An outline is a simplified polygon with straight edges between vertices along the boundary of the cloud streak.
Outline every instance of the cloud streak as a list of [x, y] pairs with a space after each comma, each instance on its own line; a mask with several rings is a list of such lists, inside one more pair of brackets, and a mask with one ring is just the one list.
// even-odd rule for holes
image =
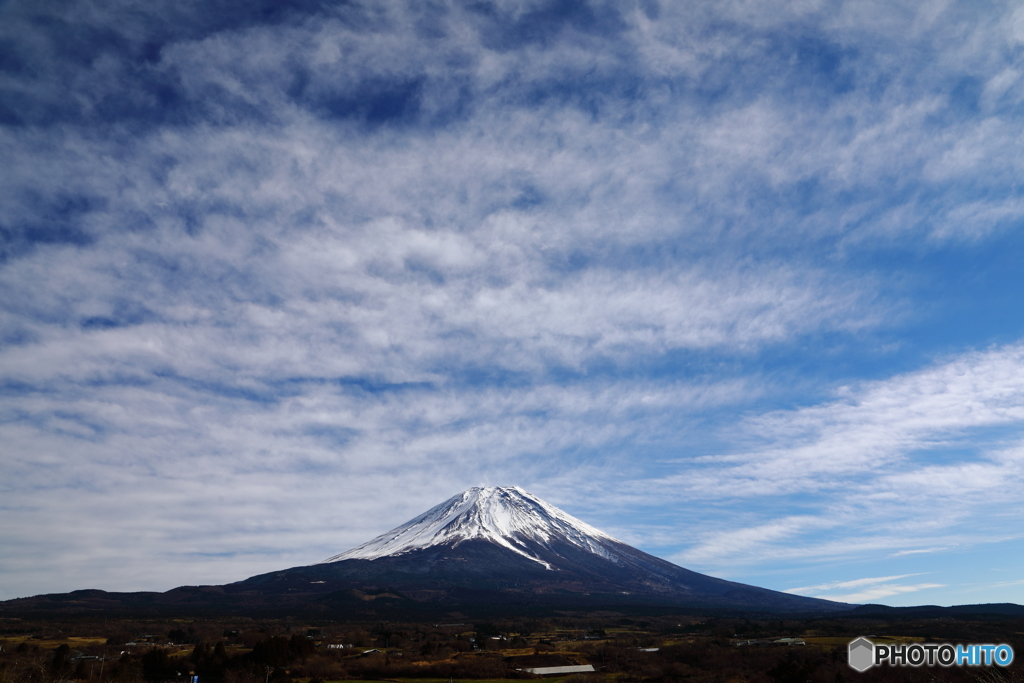
[[[856, 603], [863, 603], [888, 597], [925, 590], [944, 587], [944, 584], [928, 583], [914, 584], [910, 585], [906, 584], [893, 583], [894, 581], [920, 574], [906, 574], [882, 577], [872, 577], [790, 589], [784, 592], [819, 597], [843, 602]], [[852, 593], [836, 594], [835, 590], [847, 590], [849, 589], [860, 589]]]
[[[1024, 476], [1020, 440], [1021, 348], [1012, 346], [965, 354], [920, 371], [839, 390], [841, 398], [814, 406], [765, 414], [746, 421], [740, 443], [748, 449], [741, 455], [703, 456], [682, 464], [674, 475], [633, 483], [631, 488], [670, 500], [677, 496], [710, 502], [716, 507], [712, 515], [691, 515], [687, 522], [701, 531], [683, 540], [689, 546], [672, 556], [677, 562], [716, 571], [746, 563], [762, 567], [783, 562], [796, 566], [827, 562], [943, 555], [981, 543], [992, 543], [1020, 537], [1014, 521], [1022, 503], [1016, 493]], [[944, 585], [887, 584], [840, 595], [836, 589], [861, 587], [857, 581], [827, 582], [793, 591], [856, 603]], [[912, 575], [903, 574], [878, 579], [879, 583]], [[778, 514], [789, 509], [802, 509], [801, 515]], [[767, 448], [750, 448], [756, 441], [769, 444]]]

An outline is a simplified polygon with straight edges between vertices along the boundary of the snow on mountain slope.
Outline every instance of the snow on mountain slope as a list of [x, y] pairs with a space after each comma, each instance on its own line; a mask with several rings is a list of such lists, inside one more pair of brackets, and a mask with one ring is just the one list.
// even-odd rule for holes
[[612, 544], [620, 544], [617, 540], [551, 505], [518, 487], [475, 487], [455, 496], [418, 517], [357, 547], [327, 559], [319, 564], [355, 559], [373, 560], [439, 545], [454, 546], [471, 539], [482, 539], [499, 545], [551, 569], [551, 565], [530, 552], [529, 543], [535, 543], [549, 548], [556, 543], [566, 542], [618, 563]]

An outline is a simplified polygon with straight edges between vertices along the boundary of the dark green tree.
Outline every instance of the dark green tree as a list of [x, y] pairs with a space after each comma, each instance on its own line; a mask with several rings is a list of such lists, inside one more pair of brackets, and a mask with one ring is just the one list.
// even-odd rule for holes
[[51, 675], [56, 679], [62, 679], [67, 677], [71, 673], [70, 648], [67, 644], [61, 644], [55, 651], [50, 667]]

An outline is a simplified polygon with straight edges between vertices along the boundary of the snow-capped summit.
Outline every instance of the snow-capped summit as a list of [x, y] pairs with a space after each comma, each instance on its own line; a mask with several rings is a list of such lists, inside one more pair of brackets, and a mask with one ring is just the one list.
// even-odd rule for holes
[[357, 547], [324, 560], [321, 564], [353, 559], [373, 560], [384, 557], [391, 557], [435, 546], [455, 547], [468, 540], [484, 540], [510, 550], [549, 569], [554, 568], [534, 551], [538, 545], [548, 550], [566, 543], [616, 562], [615, 544], [621, 544], [617, 540], [518, 487], [475, 487], [451, 498], [416, 518]]

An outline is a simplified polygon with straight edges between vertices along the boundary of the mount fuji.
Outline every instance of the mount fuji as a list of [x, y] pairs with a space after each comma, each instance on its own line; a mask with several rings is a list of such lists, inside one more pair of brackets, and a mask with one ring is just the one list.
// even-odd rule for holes
[[21, 598], [0, 603], [0, 613], [7, 616], [97, 612], [141, 615], [303, 615], [346, 619], [463, 618], [456, 615], [534, 614], [570, 611], [661, 612], [691, 609], [753, 613], [777, 612], [817, 614], [851, 610], [856, 606], [783, 593], [699, 574], [635, 549], [517, 487], [470, 488], [404, 524], [361, 545], [311, 565], [272, 572], [222, 586], [184, 586], [164, 592], [122, 593], [88, 590]]
[[560, 603], [565, 604], [646, 604], [703, 606], [730, 609], [813, 612], [848, 610], [853, 606], [745, 585], [696, 573], [635, 549], [517, 487], [470, 488], [404, 524], [365, 543], [313, 565], [264, 574], [224, 587], [231, 592], [288, 593], [324, 593], [347, 590], [384, 591], [420, 602]]

